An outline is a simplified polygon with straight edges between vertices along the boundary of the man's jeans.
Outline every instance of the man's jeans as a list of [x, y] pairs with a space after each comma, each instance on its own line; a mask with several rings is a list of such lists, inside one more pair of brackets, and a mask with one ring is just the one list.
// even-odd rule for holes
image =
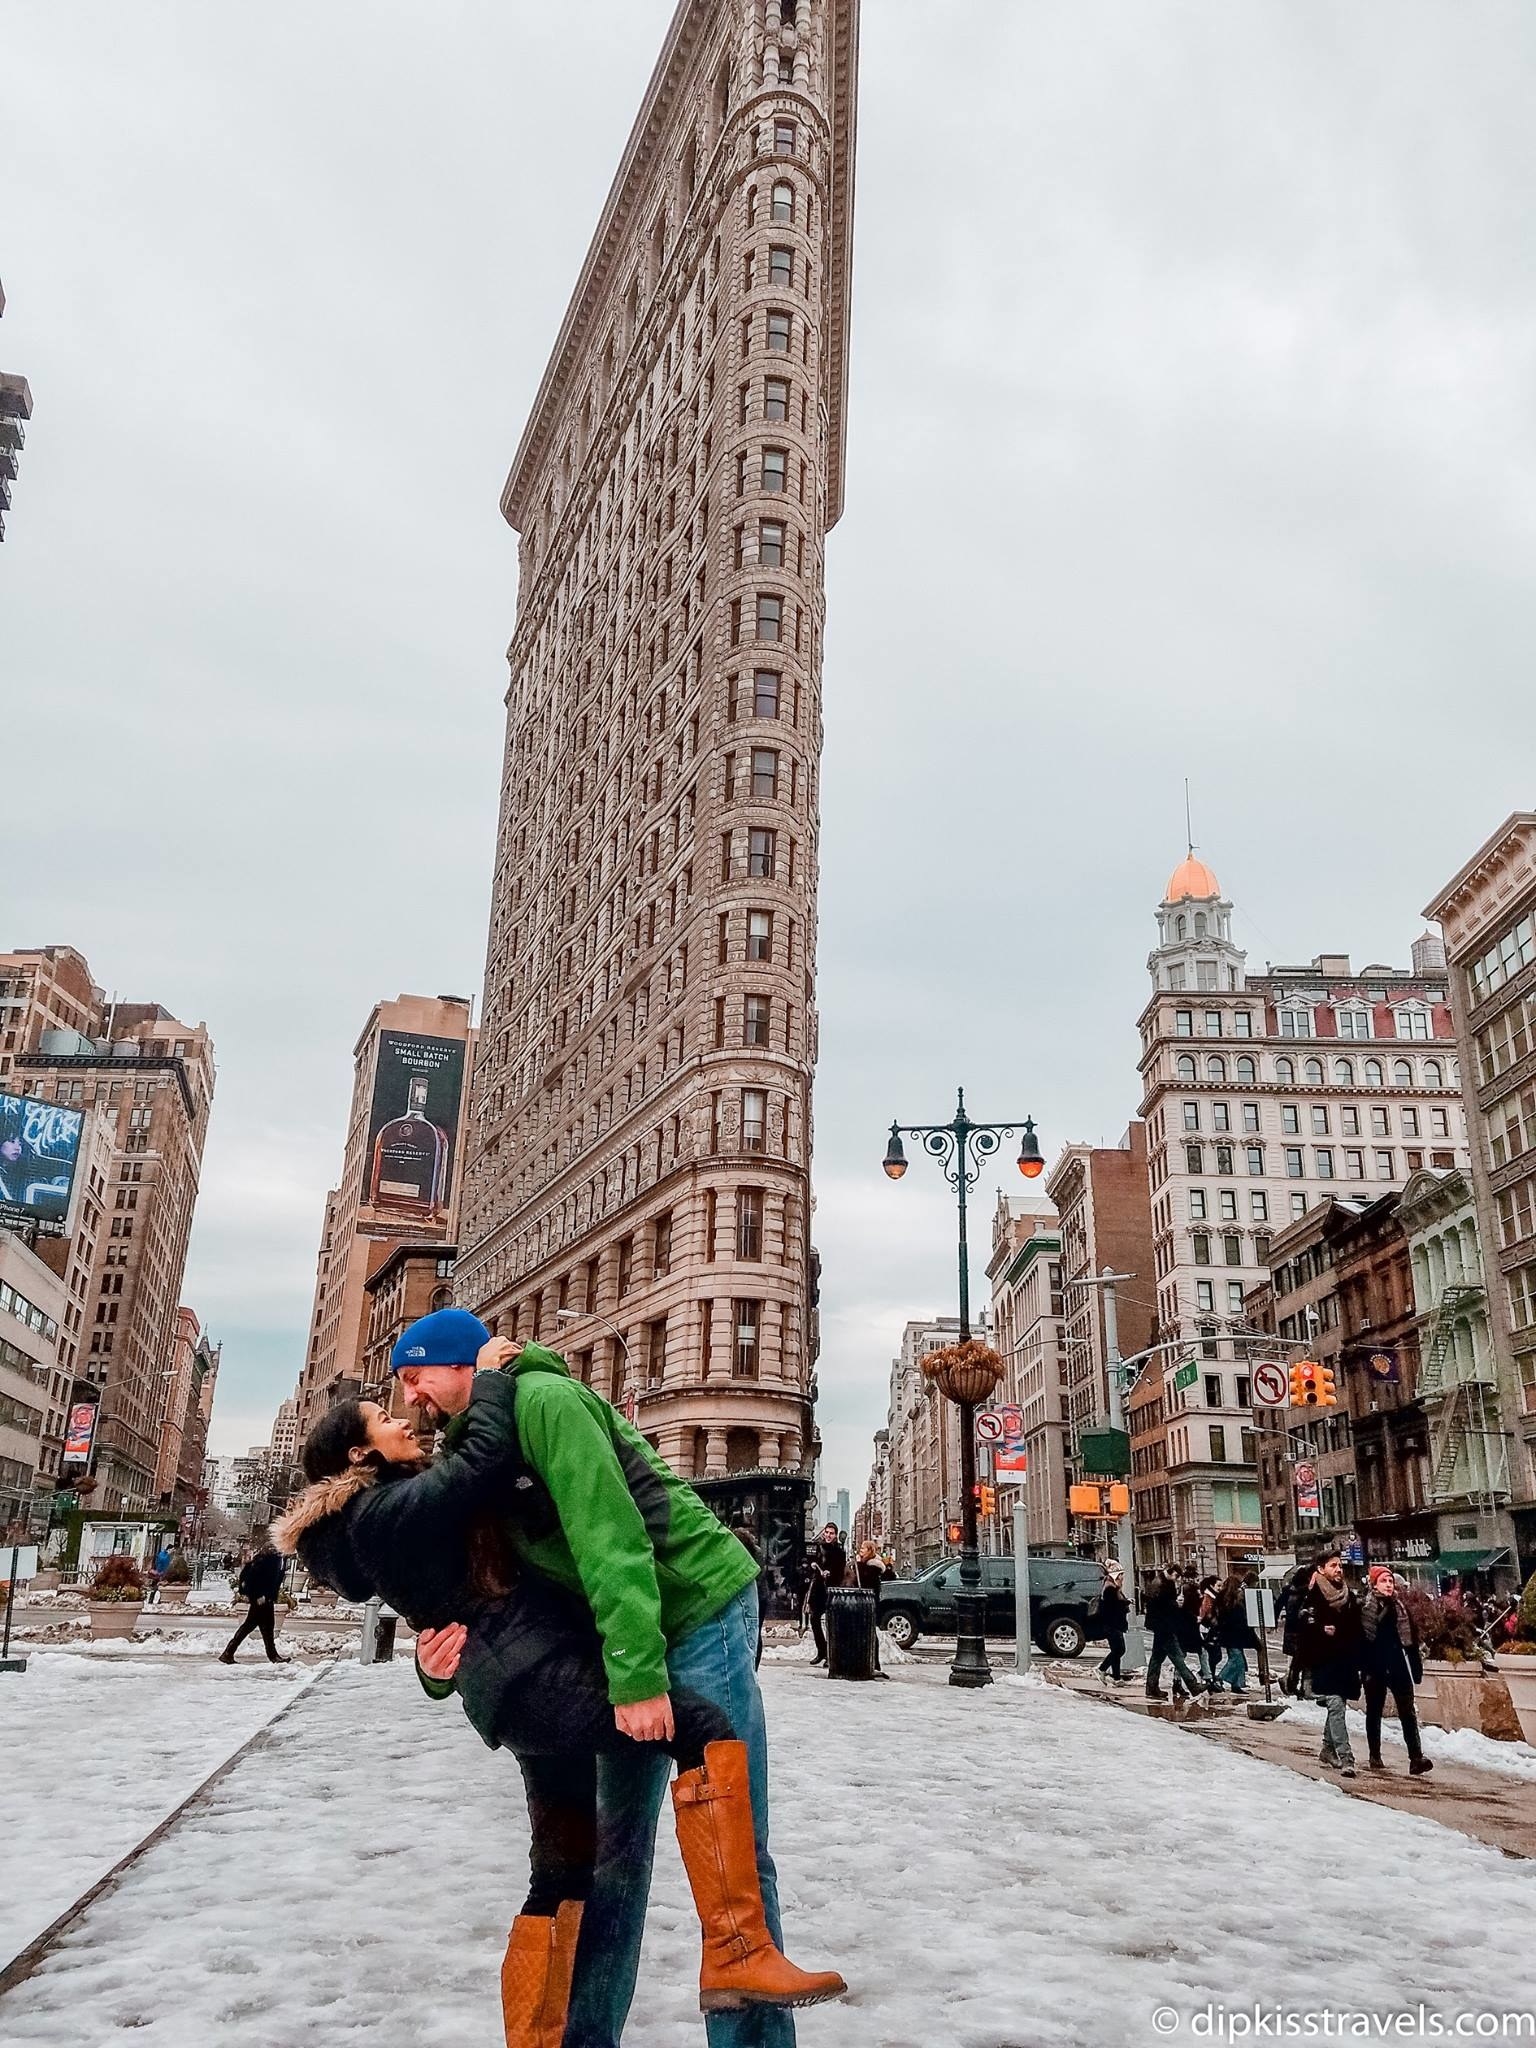
[[1176, 1674], [1183, 1682], [1192, 1696], [1201, 1691], [1201, 1681], [1192, 1670], [1176, 1637], [1172, 1635], [1155, 1634], [1147, 1667], [1146, 1688], [1149, 1695], [1158, 1692], [1165, 1660], [1171, 1663]]
[[[598, 1858], [581, 1928], [564, 2048], [617, 2048], [633, 1997], [648, 1903], [656, 1826], [672, 1768], [668, 1756], [636, 1747], [635, 1753], [598, 1757]], [[748, 1750], [759, 1876], [768, 1926], [776, 1942], [781, 1941], [776, 1875], [768, 1846], [768, 1766], [765, 1716], [755, 1674], [759, 1614], [756, 1587], [749, 1585], [705, 1624], [673, 1647], [667, 1660], [671, 1679], [721, 1706]], [[759, 2009], [709, 2015], [706, 2025], [709, 2048], [794, 2048], [794, 2021], [787, 2009]]]
[[1318, 1702], [1327, 1710], [1320, 1760], [1327, 1763], [1352, 1765], [1354, 1760], [1347, 1727], [1345, 1698], [1339, 1694], [1316, 1695]]

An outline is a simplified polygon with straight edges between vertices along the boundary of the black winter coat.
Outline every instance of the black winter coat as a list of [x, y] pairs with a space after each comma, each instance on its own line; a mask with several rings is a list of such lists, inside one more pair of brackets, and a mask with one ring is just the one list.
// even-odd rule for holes
[[1308, 1672], [1315, 1695], [1337, 1694], [1349, 1700], [1360, 1698], [1364, 1644], [1361, 1601], [1357, 1592], [1351, 1587], [1344, 1602], [1335, 1606], [1313, 1588], [1298, 1614], [1296, 1655], [1303, 1669]]
[[[1364, 1677], [1381, 1680], [1389, 1686], [1420, 1685], [1424, 1679], [1418, 1631], [1411, 1616], [1396, 1597], [1384, 1601], [1373, 1590], [1367, 1593], [1362, 1607], [1363, 1659]], [[1403, 1642], [1399, 1625], [1399, 1613], [1407, 1614], [1410, 1638], [1407, 1644]]]
[[1239, 1600], [1225, 1607], [1218, 1602], [1215, 1617], [1215, 1630], [1219, 1646], [1225, 1651], [1258, 1649], [1257, 1638], [1247, 1618], [1245, 1601]]
[[1130, 1608], [1128, 1599], [1122, 1588], [1111, 1582], [1106, 1582], [1100, 1594], [1099, 1607], [1099, 1617], [1107, 1637], [1124, 1636]]
[[596, 1629], [587, 1607], [537, 1575], [523, 1572], [506, 1592], [489, 1595], [471, 1567], [471, 1547], [493, 1501], [503, 1501], [522, 1468], [515, 1426], [516, 1381], [509, 1375], [477, 1373], [456, 1451], [422, 1470], [357, 1466], [342, 1476], [311, 1485], [276, 1526], [273, 1540], [285, 1551], [297, 1553], [312, 1575], [353, 1601], [378, 1595], [418, 1629], [462, 1622], [468, 1631], [456, 1681], [467, 1717], [488, 1744], [498, 1747], [511, 1710], [510, 1696], [547, 1657], [597, 1647]]
[[1177, 1632], [1180, 1647], [1187, 1653], [1198, 1653], [1203, 1646], [1200, 1622], [1201, 1594], [1197, 1586], [1183, 1588], [1179, 1597]]
[[1147, 1595], [1144, 1612], [1147, 1624], [1154, 1638], [1178, 1638], [1180, 1611], [1178, 1591], [1174, 1583], [1163, 1577], [1154, 1582], [1152, 1590]]
[[818, 1541], [810, 1555], [812, 1571], [809, 1588], [808, 1606], [811, 1612], [819, 1615], [825, 1612], [828, 1590], [833, 1587], [840, 1587], [845, 1583], [848, 1567], [847, 1551], [841, 1544]]
[[270, 1602], [275, 1600], [281, 1588], [285, 1566], [283, 1557], [275, 1550], [265, 1549], [249, 1560], [240, 1572], [236, 1589], [239, 1596], [254, 1602]]

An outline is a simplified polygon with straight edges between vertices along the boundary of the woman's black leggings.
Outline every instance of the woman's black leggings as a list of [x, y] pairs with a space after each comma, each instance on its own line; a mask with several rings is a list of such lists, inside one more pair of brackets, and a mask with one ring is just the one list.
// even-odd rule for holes
[[[618, 1753], [634, 1743], [616, 1728], [600, 1663], [589, 1656], [561, 1654], [544, 1661], [513, 1690], [499, 1730], [502, 1746], [515, 1752], [525, 1783], [531, 1830], [530, 1889], [522, 1910], [525, 1915], [552, 1916], [564, 1900], [584, 1900], [590, 1891], [596, 1848], [596, 1761], [600, 1753]], [[669, 1743], [640, 1746], [664, 1750], [683, 1772], [701, 1767], [707, 1744], [735, 1737], [728, 1716], [712, 1702], [686, 1690], [672, 1689], [670, 1696], [676, 1733]]]

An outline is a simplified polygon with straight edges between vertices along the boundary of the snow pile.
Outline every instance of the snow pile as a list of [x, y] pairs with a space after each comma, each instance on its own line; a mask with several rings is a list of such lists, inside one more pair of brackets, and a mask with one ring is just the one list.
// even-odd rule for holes
[[[922, 1668], [883, 1686], [822, 1686], [794, 1667], [764, 1670], [774, 1748], [774, 1833], [791, 1955], [844, 1969], [852, 1998], [796, 2016], [801, 2048], [1146, 2048], [1159, 2006], [1190, 2015], [1208, 2003], [1450, 2011], [1536, 2005], [1536, 1965], [1529, 1942], [1536, 1869], [1438, 1826], [1145, 1720], [1031, 1684], [960, 1692]], [[5, 1999], [6, 2048], [95, 2048], [130, 2031], [141, 2048], [358, 2048], [458, 2048], [499, 2038], [496, 1973], [524, 1880], [527, 1834], [516, 1766], [480, 1745], [454, 1706], [434, 1706], [402, 1665], [335, 1668], [81, 1924], [40, 1973]], [[669, 1825], [664, 1820], [629, 2048], [675, 2048], [703, 2040], [696, 2004], [697, 1933]], [[57, 1834], [58, 1783], [28, 1778], [39, 1813]], [[1361, 1941], [1362, 1912], [1389, 1911], [1391, 1940]], [[83, 1698], [72, 1724], [82, 1745], [91, 1726]]]
[[29, 1647], [65, 1643], [77, 1644], [90, 1640], [91, 1621], [89, 1615], [82, 1614], [75, 1616], [68, 1616], [46, 1623], [13, 1630], [12, 1643], [24, 1643]]
[[164, 1659], [109, 1663], [99, 1657], [56, 1652], [33, 1659], [25, 1673], [0, 1676], [0, 1732], [7, 1766], [0, 1773], [0, 1841], [4, 1850], [4, 1875], [0, 1882], [0, 1963], [7, 1961], [142, 1838], [155, 1824], [288, 1701], [314, 1672], [266, 1664], [247, 1672], [214, 1665], [196, 1668]]
[[[1431, 1760], [1463, 1764], [1512, 1778], [1536, 1783], [1536, 1750], [1522, 1742], [1498, 1742], [1470, 1729], [1449, 1731], [1421, 1722], [1422, 1747]], [[1326, 1718], [1325, 1710], [1313, 1700], [1291, 1700], [1283, 1720], [1322, 1728]], [[1362, 1765], [1367, 1753], [1364, 1711], [1347, 1707], [1350, 1740], [1358, 1763]], [[1382, 1723], [1384, 1743], [1404, 1748], [1401, 1727], [1395, 1717], [1386, 1717]]]
[[[141, 1625], [131, 1638], [112, 1638], [91, 1644], [90, 1654], [94, 1657], [168, 1655], [216, 1659], [224, 1646], [223, 1632], [206, 1629]], [[356, 1632], [345, 1633], [317, 1630], [279, 1634], [279, 1648], [285, 1656], [329, 1656], [357, 1652]], [[249, 1639], [236, 1658], [243, 1664], [265, 1658], [259, 1639]]]
[[85, 1609], [88, 1603], [80, 1592], [62, 1589], [47, 1589], [34, 1591], [24, 1587], [19, 1603], [29, 1610], [37, 1608]]

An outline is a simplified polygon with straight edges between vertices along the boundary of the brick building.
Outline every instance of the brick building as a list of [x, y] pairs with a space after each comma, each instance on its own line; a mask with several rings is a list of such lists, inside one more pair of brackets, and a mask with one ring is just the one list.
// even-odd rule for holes
[[1171, 876], [1157, 913], [1158, 943], [1147, 960], [1154, 991], [1139, 1021], [1160, 1333], [1199, 1366], [1192, 1383], [1178, 1388], [1164, 1375], [1174, 1553], [1211, 1562], [1251, 1546], [1257, 1505], [1254, 1473], [1240, 1452], [1250, 1425], [1246, 1298], [1268, 1275], [1276, 1236], [1321, 1204], [1398, 1190], [1418, 1171], [1464, 1166], [1467, 1156], [1457, 1054], [1442, 949], [1430, 936], [1416, 941], [1409, 969], [1372, 965], [1358, 971], [1339, 953], [1251, 975], [1233, 935], [1233, 908], [1211, 870], [1191, 853]]
[[[0, 954], [0, 1087], [80, 1111], [85, 1118], [70, 1235], [39, 1238], [37, 1252], [64, 1280], [68, 1298], [59, 1347], [60, 1370], [100, 1400], [93, 1468], [105, 1502], [140, 1512], [154, 1506], [179, 1301], [215, 1081], [212, 1041], [204, 1024], [185, 1025], [160, 1005], [110, 1002], [72, 947], [47, 947]], [[55, 1406], [56, 1427], [62, 1428], [62, 1401]]]
[[640, 1427], [675, 1468], [699, 1481], [722, 1513], [802, 1515], [815, 1459], [816, 1278], [809, 1205], [825, 538], [842, 510], [854, 149], [857, 0], [680, 0], [504, 490], [501, 509], [520, 536], [519, 584], [478, 1070], [456, 1292], [507, 1335], [556, 1340], [606, 1396], [634, 1399]]
[[1500, 1404], [1508, 1438], [1508, 1481], [1513, 1532], [1522, 1576], [1536, 1569], [1536, 812], [1522, 812], [1508, 818], [1428, 907], [1426, 915], [1439, 920], [1451, 965], [1456, 1028], [1467, 1077], [1468, 1110], [1475, 1129], [1470, 1166], [1480, 1241], [1488, 1269], [1488, 1305]]
[[360, 1380], [371, 1396], [389, 1402], [401, 1413], [405, 1406], [393, 1399], [395, 1388], [390, 1372], [390, 1359], [396, 1340], [411, 1323], [434, 1310], [454, 1304], [453, 1275], [457, 1248], [451, 1244], [405, 1242], [395, 1244], [364, 1282], [367, 1310]]
[[327, 1194], [305, 1361], [295, 1391], [297, 1450], [320, 1414], [339, 1399], [356, 1395], [368, 1381], [365, 1360], [371, 1304], [366, 1283], [402, 1243], [451, 1247], [455, 1241], [475, 1037], [468, 998], [403, 995], [376, 1003], [353, 1050], [354, 1079], [340, 1185]]
[[[1063, 1326], [1066, 1309], [1058, 1217], [1048, 1201], [999, 1196], [993, 1224], [993, 1246], [987, 1269], [992, 1286], [993, 1342], [1004, 1360], [1005, 1376], [995, 1401], [1018, 1406], [1023, 1412], [1028, 1471], [1022, 1488], [1006, 1476], [997, 1479], [1000, 1549], [1012, 1550], [1012, 1510], [1022, 1491], [1032, 1552], [1064, 1552], [1070, 1536], [1067, 1509], [1068, 1430], [1065, 1411]], [[979, 1461], [985, 1471], [991, 1454], [983, 1450]]]
[[[1107, 1271], [1127, 1277], [1114, 1289], [1118, 1355], [1123, 1359], [1136, 1357], [1152, 1343], [1156, 1325], [1145, 1125], [1133, 1120], [1118, 1147], [1066, 1146], [1050, 1173], [1046, 1189], [1059, 1215], [1063, 1312], [1060, 1334], [1063, 1358], [1063, 1406], [1066, 1429], [1064, 1482], [1081, 1476], [1080, 1445], [1083, 1432], [1106, 1424], [1111, 1413], [1106, 1289], [1090, 1283]], [[1107, 1550], [1107, 1525], [1080, 1520], [1070, 1527], [1077, 1547], [1085, 1553]]]

